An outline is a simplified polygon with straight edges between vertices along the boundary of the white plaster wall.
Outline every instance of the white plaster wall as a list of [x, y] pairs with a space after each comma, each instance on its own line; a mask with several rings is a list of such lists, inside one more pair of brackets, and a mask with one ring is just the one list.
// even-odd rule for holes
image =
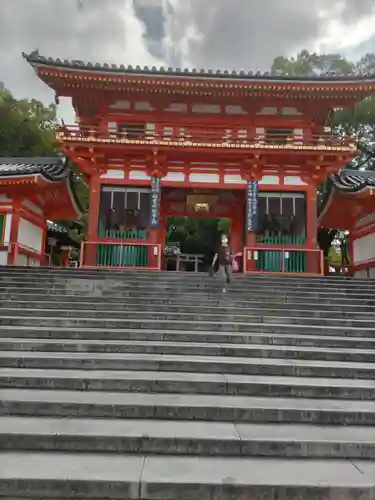
[[259, 180], [259, 184], [273, 185], [277, 185], [280, 183], [280, 179], [279, 176], [271, 175], [264, 175], [260, 181]]
[[355, 224], [355, 228], [359, 228], [363, 226], [371, 224], [373, 222], [375, 222], [375, 212], [372, 213], [367, 215], [357, 220]]
[[179, 182], [184, 182], [185, 178], [185, 174], [182, 172], [168, 172], [166, 176], [162, 179], [162, 181]]
[[43, 234], [43, 230], [25, 219], [21, 219], [20, 221], [18, 235], [18, 243], [22, 246], [32, 249], [38, 252], [42, 251]]
[[3, 265], [7, 265], [8, 253], [7, 251], [0, 251], [0, 266]]
[[26, 207], [31, 211], [35, 213], [40, 215], [44, 215], [44, 213], [43, 209], [33, 203], [29, 200], [25, 199], [27, 200], [23, 200], [22, 205]]
[[151, 178], [146, 172], [138, 170], [132, 170], [134, 171], [130, 171], [129, 176], [130, 179], [135, 180], [150, 180]]
[[124, 179], [125, 177], [125, 173], [123, 170], [113, 169], [109, 169], [105, 174], [101, 175], [101, 178], [108, 179]]
[[306, 186], [307, 184], [302, 180], [300, 176], [285, 176], [284, 180], [284, 184], [286, 185], [297, 186], [301, 185], [302, 186]]
[[246, 181], [243, 179], [242, 178], [240, 174], [225, 174], [224, 177], [224, 183], [227, 184], [246, 184]]
[[4, 245], [7, 245], [9, 242], [10, 238], [11, 224], [12, 218], [12, 214], [8, 213], [9, 214], [6, 214], [5, 224], [4, 239]]
[[217, 184], [215, 183], [219, 183], [220, 178], [218, 174], [200, 173], [191, 173], [189, 177], [190, 182], [212, 183]]
[[9, 202], [11, 205], [12, 200], [13, 199], [9, 198], [4, 194], [0, 194], [0, 202], [4, 203], [5, 202]]
[[354, 265], [365, 263], [372, 260], [375, 260], [375, 232], [365, 236], [361, 238], [356, 239], [353, 243], [354, 261]]

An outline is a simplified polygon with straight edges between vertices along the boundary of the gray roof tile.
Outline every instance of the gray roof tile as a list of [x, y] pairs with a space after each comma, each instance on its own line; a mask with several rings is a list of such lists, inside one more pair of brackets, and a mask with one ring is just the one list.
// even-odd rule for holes
[[12, 177], [32, 175], [41, 175], [50, 181], [60, 181], [68, 177], [70, 170], [67, 164], [67, 159], [60, 156], [54, 157], [0, 157], [0, 177]]
[[242, 70], [236, 71], [205, 69], [186, 69], [168, 67], [168, 69], [152, 67], [128, 66], [103, 63], [105, 64], [86, 62], [79, 60], [62, 60], [58, 58], [47, 57], [40, 55], [38, 49], [28, 54], [23, 52], [22, 55], [30, 64], [36, 64], [60, 68], [99, 71], [109, 73], [119, 73], [131, 75], [139, 74], [146, 75], [193, 77], [213, 78], [214, 79], [221, 78], [237, 80], [269, 81], [274, 82], [314, 82], [319, 83], [342, 82], [373, 83], [375, 80], [375, 75], [371, 74], [365, 75], [349, 74], [343, 74], [337, 71], [324, 74], [314, 74], [303, 76], [287, 75], [283, 75], [267, 72], [263, 73], [250, 71], [246, 73]]
[[353, 170], [353, 174], [349, 174], [341, 172], [337, 175], [330, 176], [334, 186], [339, 190], [343, 192], [358, 192], [368, 187], [375, 187], [375, 171], [373, 177], [367, 177], [361, 176], [361, 171]]

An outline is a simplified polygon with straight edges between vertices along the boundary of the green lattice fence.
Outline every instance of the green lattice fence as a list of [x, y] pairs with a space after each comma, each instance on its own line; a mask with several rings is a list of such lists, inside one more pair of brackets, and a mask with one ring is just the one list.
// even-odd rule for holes
[[[97, 261], [97, 265], [103, 267], [148, 267], [148, 246], [125, 244], [127, 245], [103, 243], [98, 245]], [[147, 231], [143, 230], [128, 231], [112, 230], [108, 230], [106, 231], [101, 229], [98, 235], [102, 238], [115, 239], [128, 239], [147, 240]]]
[[[257, 268], [259, 271], [274, 272], [302, 273], [306, 272], [306, 252], [302, 251], [288, 251], [284, 253], [285, 257], [283, 270], [283, 262], [282, 252], [278, 250], [260, 250], [258, 255]], [[261, 245], [283, 245], [288, 248], [294, 245], [301, 245], [305, 243], [305, 238], [298, 236], [277, 236], [271, 237], [259, 236], [257, 239], [257, 243]]]

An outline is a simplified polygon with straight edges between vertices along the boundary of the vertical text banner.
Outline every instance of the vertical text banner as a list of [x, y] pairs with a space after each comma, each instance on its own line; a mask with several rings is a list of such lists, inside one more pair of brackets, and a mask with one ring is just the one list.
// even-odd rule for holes
[[252, 181], [248, 181], [247, 188], [247, 232], [254, 232], [257, 230], [258, 220], [258, 181], [254, 180], [250, 180]]
[[152, 177], [151, 184], [151, 218], [150, 223], [151, 227], [155, 228], [159, 226], [160, 214], [160, 203], [161, 199], [160, 182], [160, 178]]

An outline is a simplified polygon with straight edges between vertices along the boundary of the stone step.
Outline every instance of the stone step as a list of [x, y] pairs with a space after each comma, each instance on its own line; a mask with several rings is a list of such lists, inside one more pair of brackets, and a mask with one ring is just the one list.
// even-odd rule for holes
[[254, 317], [252, 322], [219, 321], [187, 320], [157, 319], [148, 313], [144, 319], [129, 317], [129, 319], [124, 318], [82, 317], [56, 317], [41, 316], [38, 310], [38, 316], [10, 316], [0, 315], [0, 326], [45, 326], [53, 329], [57, 327], [82, 327], [96, 329], [126, 328], [131, 329], [160, 329], [165, 330], [169, 329], [185, 331], [187, 330], [198, 331], [243, 332], [292, 333], [304, 334], [304, 333], [325, 335], [330, 334], [357, 337], [375, 335], [375, 328], [370, 328], [365, 320], [360, 328], [358, 322], [354, 322], [355, 326], [351, 326], [351, 322], [343, 320], [331, 321], [326, 323], [317, 319], [313, 320], [302, 318], [258, 317]]
[[318, 459], [289, 459], [218, 457], [191, 457], [103, 454], [80, 454], [40, 452], [5, 452], [0, 454], [0, 481], [3, 498], [29, 499], [31, 491], [33, 499], [56, 498], [106, 499], [159, 500], [189, 500], [193, 499], [232, 500], [255, 499], [299, 500], [303, 499], [320, 500], [372, 500], [374, 492], [375, 464], [358, 459], [352, 462], [342, 459], [322, 461]]
[[[75, 293], [107, 296], [116, 294], [121, 297], [143, 295], [151, 293], [174, 293], [182, 295], [204, 295], [208, 293], [220, 293], [223, 283], [218, 279], [211, 279], [199, 286], [182, 281], [174, 283], [164, 283], [150, 280], [144, 283], [135, 282], [97, 282], [93, 280], [68, 280], [64, 283], [47, 283], [42, 281], [38, 283], [32, 282], [26, 283], [22, 280], [17, 281], [11, 280], [7, 283], [0, 283], [0, 293], [18, 293], [21, 286], [24, 293], [54, 294]], [[363, 290], [349, 290], [338, 288], [332, 290], [323, 286], [314, 289], [310, 286], [301, 287], [281, 285], [277, 286], [266, 284], [262, 286], [249, 283], [241, 286], [234, 281], [228, 288], [228, 293], [243, 297], [269, 296], [272, 290], [272, 296], [281, 297], [286, 295], [291, 298], [303, 295], [307, 298], [319, 299], [335, 295], [336, 298], [363, 299], [370, 300], [374, 299], [374, 289]]]
[[92, 340], [62, 339], [16, 339], [0, 337], [0, 355], [2, 351], [69, 353], [123, 353], [166, 354], [192, 356], [241, 357], [254, 358], [297, 359], [335, 361], [364, 362], [373, 362], [375, 358], [375, 349], [360, 349], [354, 348], [349, 351], [344, 348], [327, 348], [316, 346], [312, 347], [251, 344], [243, 344], [204, 342], [185, 342], [132, 340], [122, 341]]
[[41, 303], [51, 301], [51, 295], [54, 303], [86, 303], [96, 308], [97, 304], [104, 306], [116, 304], [120, 309], [123, 304], [131, 303], [137, 306], [144, 303], [151, 304], [165, 304], [173, 306], [182, 303], [192, 307], [197, 305], [210, 307], [214, 306], [242, 308], [248, 308], [249, 304], [255, 307], [274, 306], [309, 309], [317, 309], [340, 310], [350, 312], [374, 312], [375, 299], [366, 300], [362, 299], [335, 299], [334, 296], [310, 301], [308, 297], [300, 296], [292, 298], [285, 296], [275, 296], [271, 293], [263, 297], [255, 297], [250, 300], [235, 294], [227, 293], [203, 294], [199, 297], [195, 294], [172, 294], [167, 295], [151, 293], [145, 294], [134, 293], [130, 296], [125, 298], [117, 295], [87, 295], [72, 291], [66, 294], [50, 293], [24, 293], [22, 288], [18, 288], [16, 293], [0, 293], [0, 301], [6, 301], [27, 302], [36, 300]]
[[375, 459], [375, 436], [371, 427], [323, 426], [272, 424], [255, 424], [224, 422], [205, 422], [161, 420], [73, 419], [18, 417], [0, 417], [0, 451], [37, 451], [123, 453], [138, 453], [154, 455], [179, 455], [261, 457], [299, 458]]
[[33, 368], [103, 370], [132, 370], [182, 372], [223, 373], [259, 375], [348, 378], [365, 379], [375, 379], [375, 363], [366, 363], [335, 361], [265, 358], [197, 356], [161, 354], [98, 353], [70, 352], [64, 353], [56, 352], [0, 351], [0, 367], [7, 368]]
[[200, 394], [152, 394], [84, 391], [0, 389], [0, 416], [21, 416], [73, 418], [128, 418], [180, 420], [229, 421], [259, 423], [270, 423], [336, 425], [352, 425], [375, 426], [375, 401], [338, 400], [293, 398], [277, 398]]
[[[43, 297], [39, 300], [23, 300], [22, 295], [21, 298], [4, 299], [0, 297], [0, 309], [27, 309], [40, 310], [44, 309], [51, 310], [63, 309], [80, 311], [87, 309], [109, 313], [110, 311], [119, 312], [136, 310], [140, 308], [144, 311], [151, 312], [177, 312], [215, 314], [237, 314], [242, 315], [246, 312], [251, 315], [258, 312], [260, 308], [265, 315], [298, 316], [314, 317], [339, 316], [344, 318], [361, 319], [375, 319], [375, 311], [373, 307], [363, 306], [352, 307], [334, 306], [328, 307], [324, 304], [308, 303], [300, 307], [288, 302], [279, 302], [272, 305], [263, 301], [237, 302], [216, 301], [204, 304], [195, 304], [190, 302], [168, 303], [157, 297], [146, 301], [136, 300], [128, 300], [124, 302], [114, 301], [103, 301], [97, 298], [86, 297], [84, 301], [76, 297], [76, 301], [63, 300], [53, 301], [47, 300]], [[34, 295], [29, 299], [37, 299]]]
[[[171, 279], [167, 279], [165, 274], [158, 274], [153, 277], [148, 277], [132, 275], [123, 279], [98, 279], [94, 277], [77, 277], [71, 276], [71, 278], [46, 276], [35, 277], [31, 276], [4, 276], [0, 274], [0, 288], [11, 287], [17, 285], [25, 285], [27, 288], [31, 286], [38, 288], [44, 287], [53, 288], [64, 288], [70, 283], [78, 287], [87, 287], [89, 286], [101, 289], [104, 288], [117, 290], [130, 287], [135, 288], [144, 288], [151, 284], [155, 288], [174, 288], [186, 290], [204, 289], [210, 289], [220, 284], [221, 280], [218, 276], [210, 278], [206, 275], [204, 279], [185, 279], [185, 274], [183, 275], [184, 279], [179, 278]], [[375, 282], [370, 283], [346, 282], [314, 282], [302, 280], [295, 282], [288, 280], [273, 280], [256, 279], [252, 278], [242, 279], [238, 276], [234, 274], [232, 282], [231, 288], [245, 292], [254, 288], [258, 290], [268, 290], [271, 288], [275, 290], [295, 290], [319, 292], [323, 289], [332, 293], [372, 293], [375, 289]]]
[[104, 321], [117, 319], [123, 322], [129, 320], [141, 320], [145, 321], [149, 320], [182, 321], [193, 322], [207, 321], [212, 323], [219, 322], [228, 322], [232, 321], [238, 324], [251, 323], [274, 323], [304, 325], [310, 326], [315, 325], [317, 326], [322, 325], [332, 326], [370, 328], [374, 326], [374, 318], [368, 317], [363, 319], [362, 315], [358, 315], [361, 319], [353, 318], [352, 315], [336, 317], [310, 314], [305, 316], [299, 316], [289, 311], [276, 312], [276, 314], [267, 315], [265, 309], [253, 310], [253, 315], [249, 309], [246, 314], [240, 313], [232, 310], [232, 315], [228, 312], [219, 313], [214, 311], [209, 313], [205, 312], [185, 312], [183, 308], [179, 311], [170, 311], [168, 308], [164, 311], [155, 311], [150, 314], [150, 311], [141, 309], [142, 305], [138, 310], [117, 310], [108, 312], [102, 309], [83, 309], [79, 310], [60, 307], [59, 309], [53, 308], [54, 309], [40, 308], [36, 312], [34, 308], [13, 308], [9, 307], [1, 309], [0, 322], [2, 317], [31, 317], [36, 313], [39, 318], [55, 320], [57, 315], [59, 320], [66, 318], [74, 320], [83, 318], [94, 319], [101, 319]]
[[72, 328], [41, 326], [6, 326], [2, 325], [1, 329], [4, 341], [7, 337], [11, 340], [17, 339], [22, 342], [22, 339], [30, 340], [36, 337], [40, 340], [47, 339], [63, 340], [67, 338], [74, 340], [85, 340], [100, 343], [106, 342], [111, 343], [121, 342], [129, 340], [142, 341], [198, 342], [217, 343], [246, 344], [302, 346], [309, 347], [326, 347], [352, 349], [375, 349], [375, 337], [354, 337], [340, 335], [341, 331], [337, 331], [337, 335], [327, 335], [323, 334], [311, 335], [306, 333], [296, 334], [287, 332], [281, 333], [250, 333], [203, 331], [155, 330], [151, 329], [110, 329]]
[[220, 394], [271, 397], [291, 397], [298, 398], [375, 400], [375, 381], [350, 379], [251, 375], [220, 373], [142, 371], [98, 370], [74, 370], [10, 368], [0, 368], [0, 388], [27, 389], [46, 389], [76, 391], [99, 391], [122, 392], [159, 393], [203, 394]]
[[[117, 269], [113, 270], [105, 269], [89, 269], [33, 268], [18, 268], [2, 267], [0, 270], [0, 277], [6, 279], [6, 277], [42, 279], [95, 279], [103, 281], [106, 280], [153, 280], [178, 281], [182, 279], [186, 281], [198, 282], [207, 280], [207, 273], [203, 272], [199, 273], [186, 272], [182, 273], [172, 272], [159, 272], [143, 270], [142, 271], [127, 269]], [[289, 275], [270, 275], [263, 273], [248, 275], [241, 273], [235, 273], [233, 276], [235, 280], [248, 282], [285, 283], [301, 284], [306, 283], [320, 285], [358, 286], [359, 285], [366, 287], [375, 286], [375, 278], [362, 278], [358, 277], [354, 278], [343, 276], [332, 275], [327, 277], [323, 276]]]

